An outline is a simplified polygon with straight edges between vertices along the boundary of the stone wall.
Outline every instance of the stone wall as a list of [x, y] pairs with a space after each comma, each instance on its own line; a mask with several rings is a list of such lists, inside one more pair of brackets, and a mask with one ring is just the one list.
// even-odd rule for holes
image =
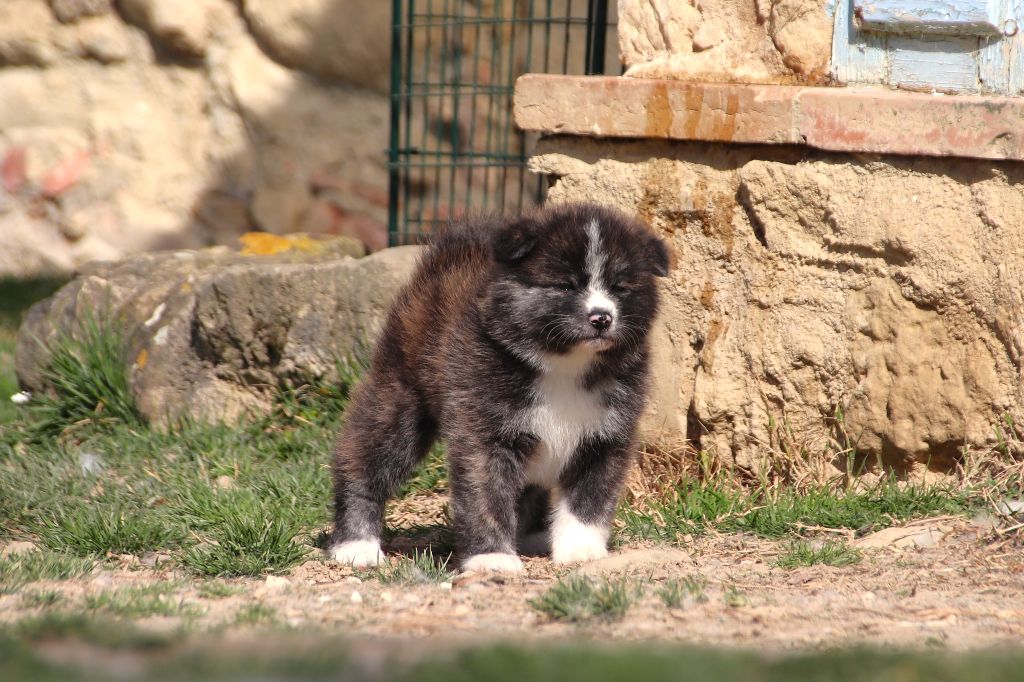
[[619, 32], [620, 54], [628, 76], [647, 78], [666, 78], [695, 81], [759, 83], [765, 84], [820, 83], [827, 79], [832, 37], [832, 14], [824, 0], [619, 0]]
[[115, 258], [132, 252], [230, 242], [243, 231], [258, 229], [279, 233], [301, 230], [357, 236], [375, 249], [386, 243], [386, 142], [390, 4], [374, 0], [3, 0], [0, 4], [0, 244], [0, 277], [69, 270], [93, 258]]
[[1013, 162], [835, 154], [801, 148], [637, 140], [633, 142], [557, 137], [542, 141], [531, 163], [534, 170], [557, 178], [549, 194], [552, 201], [595, 199], [638, 213], [673, 246], [673, 267], [657, 342], [654, 398], [646, 429], [649, 438], [672, 442], [687, 438], [747, 466], [770, 453], [852, 449], [873, 464], [877, 458], [902, 472], [921, 462], [948, 469], [966, 447], [993, 446], [997, 427], [1024, 423], [1021, 353], [1024, 340], [1024, 166]]

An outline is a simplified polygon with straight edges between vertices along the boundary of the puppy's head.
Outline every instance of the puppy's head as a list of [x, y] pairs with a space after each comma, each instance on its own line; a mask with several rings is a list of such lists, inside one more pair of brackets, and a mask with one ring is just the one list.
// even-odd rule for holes
[[496, 232], [491, 245], [497, 269], [488, 293], [487, 323], [499, 338], [528, 346], [529, 352], [566, 353], [581, 347], [599, 352], [640, 343], [648, 331], [657, 308], [655, 277], [667, 275], [669, 264], [665, 243], [641, 224], [616, 211], [587, 203], [549, 208], [506, 225]]

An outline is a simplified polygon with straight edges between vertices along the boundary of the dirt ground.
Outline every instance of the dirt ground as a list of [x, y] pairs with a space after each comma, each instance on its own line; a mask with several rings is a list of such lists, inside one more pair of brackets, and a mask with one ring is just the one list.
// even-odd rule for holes
[[[272, 624], [358, 639], [409, 637], [454, 641], [595, 639], [608, 640], [655, 640], [772, 651], [803, 651], [835, 646], [868, 645], [969, 650], [1018, 643], [1024, 634], [1024, 555], [1015, 531], [996, 530], [990, 520], [947, 517], [917, 522], [849, 541], [863, 552], [860, 563], [840, 568], [818, 565], [787, 570], [774, 565], [789, 543], [736, 534], [698, 537], [680, 547], [629, 545], [615, 548], [608, 558], [577, 568], [554, 567], [547, 558], [526, 558], [526, 573], [516, 576], [461, 574], [444, 583], [390, 584], [316, 556], [284, 576], [228, 580], [239, 592], [219, 599], [201, 595], [198, 583], [171, 566], [145, 566], [160, 557], [125, 558], [122, 568], [106, 567], [81, 580], [34, 584], [19, 593], [0, 596], [0, 622], [11, 622], [42, 613], [21, 595], [26, 591], [57, 590], [64, 605], [80, 604], [89, 594], [174, 580], [173, 598], [192, 608], [191, 632], [223, 631], [242, 632], [267, 625], [237, 625], [239, 613], [261, 603], [273, 613]], [[626, 577], [644, 594], [619, 621], [590, 620], [579, 624], [555, 622], [529, 604], [572, 569], [599, 576]], [[667, 578], [701, 578], [707, 583], [700, 598], [688, 598], [681, 608], [667, 608], [656, 593]], [[184, 623], [181, 617], [147, 617], [136, 624], [145, 629], [170, 632]], [[397, 537], [388, 550], [405, 553], [425, 543]]]

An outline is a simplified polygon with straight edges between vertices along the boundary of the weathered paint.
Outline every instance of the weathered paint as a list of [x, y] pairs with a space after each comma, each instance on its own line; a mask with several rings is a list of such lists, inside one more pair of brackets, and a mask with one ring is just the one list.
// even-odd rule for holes
[[993, 93], [1017, 95], [1024, 92], [1024, 25], [1024, 0], [837, 0], [833, 46], [832, 74], [837, 81], [844, 83], [880, 83], [912, 90], [957, 93]]
[[986, 36], [999, 35], [1001, 19], [998, 0], [854, 0], [854, 15], [861, 30], [912, 34], [971, 35]]
[[950, 38], [893, 36], [888, 39], [889, 83], [898, 87], [920, 91], [940, 90], [951, 92], [970, 92], [979, 88], [978, 38]]

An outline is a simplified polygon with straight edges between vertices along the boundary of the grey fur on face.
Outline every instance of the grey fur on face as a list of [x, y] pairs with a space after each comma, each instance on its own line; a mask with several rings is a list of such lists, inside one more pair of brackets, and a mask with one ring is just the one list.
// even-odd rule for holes
[[398, 296], [380, 338], [368, 376], [355, 394], [334, 454], [335, 526], [328, 551], [338, 561], [367, 566], [381, 560], [380, 538], [384, 505], [438, 437], [447, 443], [453, 514], [462, 566], [469, 570], [520, 570], [517, 552], [525, 544], [548, 547], [556, 563], [590, 559], [605, 554], [609, 524], [626, 474], [632, 462], [632, 443], [646, 388], [648, 356], [647, 335], [659, 303], [654, 278], [667, 274], [668, 258], [664, 244], [641, 224], [613, 210], [586, 204], [553, 207], [510, 220], [480, 219], [452, 229], [427, 251], [411, 281]]

